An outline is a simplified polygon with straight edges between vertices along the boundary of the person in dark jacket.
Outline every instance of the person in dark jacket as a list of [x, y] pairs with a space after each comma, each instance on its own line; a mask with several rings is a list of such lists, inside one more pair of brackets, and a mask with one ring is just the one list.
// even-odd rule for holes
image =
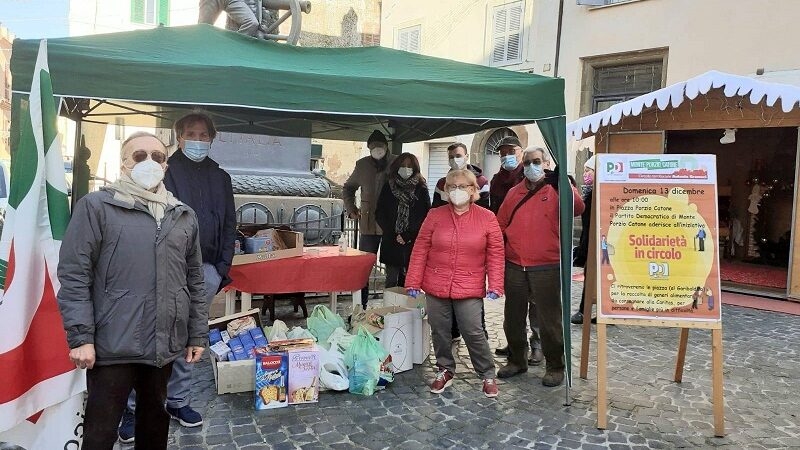
[[501, 140], [498, 144], [497, 150], [501, 158], [501, 168], [493, 177], [490, 183], [489, 193], [490, 199], [490, 209], [497, 214], [504, 199], [510, 189], [519, 183], [524, 180], [523, 167], [521, 163], [523, 150], [519, 139], [513, 136], [509, 136]]
[[[206, 290], [206, 301], [209, 305], [213, 298], [231, 280], [228, 276], [234, 252], [236, 228], [235, 208], [230, 176], [214, 161], [208, 157], [211, 143], [216, 136], [216, 130], [210, 116], [194, 111], [176, 121], [174, 126], [179, 149], [170, 156], [164, 182], [167, 190], [195, 211], [199, 224], [200, 241]], [[191, 398], [192, 366], [179, 361], [174, 365], [168, 388], [167, 412], [183, 426], [193, 427], [202, 425], [202, 416], [190, 406]], [[131, 394], [119, 433], [121, 442], [129, 443], [134, 440], [135, 408], [135, 394]]]
[[422, 224], [431, 206], [426, 181], [420, 172], [420, 166], [416, 157], [410, 153], [402, 153], [390, 164], [387, 180], [380, 194], [376, 210], [376, 221], [383, 231], [383, 236], [380, 260], [386, 267], [386, 288], [403, 286], [413, 246]]
[[[594, 182], [595, 157], [594, 155], [586, 161], [584, 166], [583, 183], [583, 200], [585, 208], [581, 216], [582, 229], [579, 244], [575, 251], [574, 265], [578, 267], [585, 267], [588, 254], [592, 208], [592, 202]], [[585, 283], [582, 291], [579, 309], [572, 315], [570, 320], [572, 324], [582, 324], [584, 319], [584, 313], [586, 288]]]
[[58, 301], [70, 350], [70, 358], [78, 368], [86, 368], [88, 395], [83, 426], [83, 450], [112, 449], [117, 438], [117, 427], [132, 387], [139, 392], [136, 428], [140, 437], [137, 448], [166, 449], [170, 418], [164, 407], [168, 383], [175, 360], [193, 363], [199, 360], [206, 346], [208, 327], [198, 222], [192, 209], [175, 199], [162, 183], [166, 161], [166, 148], [156, 137], [139, 131], [123, 142], [122, 173], [120, 180], [97, 192], [90, 193], [77, 202], [60, 249]]
[[[474, 165], [468, 164], [467, 149], [465, 144], [458, 142], [448, 146], [448, 158], [450, 170], [467, 169], [471, 171], [476, 177], [478, 183], [480, 197], [474, 204], [485, 208], [489, 208], [489, 183], [483, 173], [482, 169]], [[446, 177], [442, 177], [437, 182], [434, 193], [432, 203], [432, 207], [438, 207], [449, 204], [446, 193], [444, 191]]]

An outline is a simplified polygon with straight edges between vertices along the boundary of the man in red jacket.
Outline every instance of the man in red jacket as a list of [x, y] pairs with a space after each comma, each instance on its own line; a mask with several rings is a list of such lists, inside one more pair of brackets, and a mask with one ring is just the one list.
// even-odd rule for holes
[[[506, 298], [504, 316], [504, 329], [509, 346], [508, 364], [499, 370], [498, 377], [507, 378], [527, 371], [526, 352], [526, 318], [530, 307], [536, 306], [538, 314], [543, 351], [546, 362], [546, 371], [541, 384], [551, 387], [562, 384], [564, 377], [564, 346], [561, 316], [560, 288], [559, 195], [570, 195], [570, 193], [559, 193], [557, 189], [558, 172], [546, 171], [543, 166], [548, 162], [547, 152], [540, 148], [528, 148], [523, 155], [525, 181], [510, 190], [498, 213], [498, 221], [505, 238], [505, 254], [506, 260], [505, 283]], [[580, 193], [572, 186], [574, 215], [579, 216], [584, 208]]]

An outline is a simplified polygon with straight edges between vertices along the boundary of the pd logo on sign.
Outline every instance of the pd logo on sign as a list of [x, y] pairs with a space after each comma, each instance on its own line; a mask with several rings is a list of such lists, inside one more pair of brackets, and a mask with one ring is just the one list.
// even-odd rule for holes
[[625, 163], [622, 161], [607, 160], [605, 166], [605, 171], [606, 179], [613, 180], [622, 180], [626, 179], [625, 167]]

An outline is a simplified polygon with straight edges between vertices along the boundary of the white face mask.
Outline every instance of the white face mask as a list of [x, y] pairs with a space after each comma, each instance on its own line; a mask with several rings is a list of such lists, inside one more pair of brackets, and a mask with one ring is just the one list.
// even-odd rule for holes
[[374, 146], [370, 151], [370, 153], [371, 157], [377, 160], [380, 160], [384, 158], [386, 154], [386, 147], [382, 146]]
[[503, 168], [508, 171], [512, 171], [513, 170], [518, 166], [518, 162], [515, 155], [507, 155], [502, 157], [501, 158], [502, 164], [502, 168]]
[[410, 178], [413, 174], [413, 168], [405, 167], [400, 167], [398, 170], [398, 174], [402, 179], [406, 180]]
[[460, 206], [464, 205], [468, 203], [470, 199], [470, 194], [466, 190], [460, 189], [456, 189], [448, 193], [449, 200], [452, 204], [456, 206]]
[[449, 164], [451, 168], [455, 170], [460, 169], [462, 169], [466, 167], [466, 158], [462, 157], [454, 157], [456, 158], [449, 159]]
[[531, 164], [524, 167], [524, 176], [528, 178], [531, 182], [535, 182], [540, 180], [544, 175], [544, 171], [542, 165]]
[[131, 171], [131, 178], [136, 184], [145, 189], [149, 190], [157, 186], [164, 179], [164, 170], [160, 164], [148, 158], [148, 159], [136, 164]]

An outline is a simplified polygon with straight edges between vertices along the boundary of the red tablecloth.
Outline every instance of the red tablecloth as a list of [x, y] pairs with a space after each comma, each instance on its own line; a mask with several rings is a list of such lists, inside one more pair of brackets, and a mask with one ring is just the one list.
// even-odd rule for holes
[[304, 249], [304, 256], [233, 266], [229, 274], [233, 281], [227, 288], [249, 293], [278, 294], [300, 292], [340, 292], [357, 291], [366, 285], [373, 266], [376, 260], [376, 255], [351, 249], [345, 255], [339, 254], [338, 247], [311, 247]]

